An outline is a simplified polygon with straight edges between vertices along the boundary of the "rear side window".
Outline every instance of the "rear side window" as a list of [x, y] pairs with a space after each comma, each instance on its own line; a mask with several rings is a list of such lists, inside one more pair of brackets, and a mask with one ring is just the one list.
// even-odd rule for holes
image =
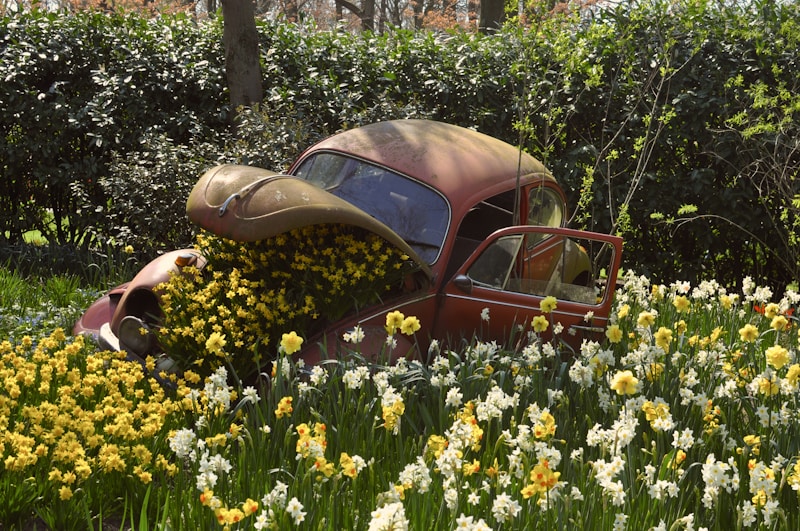
[[537, 186], [530, 190], [528, 198], [528, 213], [527, 224], [530, 225], [554, 227], [562, 226], [564, 218], [564, 206], [561, 198], [556, 192], [549, 188], [544, 186]]

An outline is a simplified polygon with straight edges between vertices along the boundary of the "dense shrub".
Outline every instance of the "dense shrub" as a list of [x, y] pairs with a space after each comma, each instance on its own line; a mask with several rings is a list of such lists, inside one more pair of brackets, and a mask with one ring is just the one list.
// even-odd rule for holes
[[25, 231], [36, 227], [57, 243], [134, 243], [146, 254], [188, 239], [181, 197], [205, 165], [226, 161], [260, 165], [280, 171], [311, 142], [344, 128], [388, 118], [425, 117], [460, 124], [521, 145], [545, 162], [567, 189], [576, 226], [625, 236], [627, 264], [659, 280], [715, 278], [730, 285], [749, 274], [767, 278], [778, 287], [800, 277], [800, 243], [795, 235], [800, 218], [797, 177], [800, 160], [798, 127], [798, 4], [751, 3], [739, 6], [694, 2], [625, 3], [587, 13], [545, 18], [527, 27], [508, 27], [490, 37], [460, 32], [445, 35], [397, 30], [383, 34], [356, 34], [259, 21], [265, 96], [261, 109], [240, 116], [237, 136], [232, 133], [223, 74], [220, 24], [196, 24], [184, 18], [144, 19], [87, 14], [71, 17], [34, 13], [4, 19], [0, 30], [0, 153], [0, 239], [17, 243]]
[[25, 230], [38, 229], [52, 242], [94, 244], [97, 231], [87, 229], [101, 221], [108, 199], [100, 183], [114, 154], [137, 151], [145, 134], [161, 133], [177, 143], [186, 143], [227, 126], [221, 46], [221, 27], [198, 24], [184, 17], [150, 20], [138, 17], [84, 13], [65, 15], [38, 12], [3, 18], [0, 33], [0, 147], [2, 153], [0, 205], [0, 241], [19, 242]]

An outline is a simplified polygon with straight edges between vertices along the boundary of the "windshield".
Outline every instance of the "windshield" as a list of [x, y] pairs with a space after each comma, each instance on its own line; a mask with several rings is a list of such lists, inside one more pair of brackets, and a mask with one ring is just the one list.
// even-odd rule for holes
[[310, 182], [347, 201], [385, 224], [401, 237], [430, 265], [437, 260], [446, 233], [449, 217], [449, 209], [446, 200], [436, 191], [416, 181], [381, 167], [335, 153], [318, 153], [305, 160], [295, 171], [296, 176]]

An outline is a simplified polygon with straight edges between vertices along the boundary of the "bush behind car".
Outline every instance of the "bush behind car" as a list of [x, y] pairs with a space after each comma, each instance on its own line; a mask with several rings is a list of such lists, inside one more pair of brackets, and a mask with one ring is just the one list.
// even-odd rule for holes
[[575, 223], [591, 230], [620, 232], [627, 239], [626, 264], [657, 279], [683, 278], [693, 281], [713, 275], [731, 284], [749, 273], [782, 285], [798, 277], [796, 180], [781, 178], [798, 172], [796, 93], [797, 31], [790, 25], [799, 6], [791, 4], [751, 13], [748, 6], [713, 8], [703, 3], [669, 8], [658, 3], [596, 11], [592, 21], [553, 17], [525, 30], [510, 27], [490, 37], [461, 33], [441, 35], [396, 30], [385, 34], [350, 34], [260, 21], [265, 98], [259, 112], [243, 116], [235, 136], [230, 124], [221, 51], [221, 23], [199, 23], [183, 17], [140, 18], [84, 13], [67, 16], [38, 12], [1, 19], [0, 102], [0, 172], [0, 241], [17, 245], [27, 230], [37, 229], [53, 243], [76, 245], [135, 245], [144, 258], [187, 241], [192, 229], [183, 225], [183, 191], [198, 177], [200, 168], [222, 162], [245, 162], [280, 171], [306, 145], [340, 129], [388, 118], [426, 117], [472, 127], [525, 148], [544, 161], [571, 194], [570, 203], [581, 205]]

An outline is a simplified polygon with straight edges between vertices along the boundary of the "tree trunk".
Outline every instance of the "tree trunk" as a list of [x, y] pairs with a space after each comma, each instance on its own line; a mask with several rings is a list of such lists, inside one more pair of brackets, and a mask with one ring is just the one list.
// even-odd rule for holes
[[222, 0], [223, 21], [224, 21], [223, 39], [225, 51], [225, 59], [226, 73], [232, 107], [236, 109], [242, 106], [248, 107], [261, 102], [263, 97], [257, 29], [255, 23], [254, 11], [255, 7], [253, 0]]
[[374, 31], [375, 7], [375, 0], [363, 0], [361, 8], [348, 0], [336, 0], [337, 9], [344, 8], [348, 10], [360, 18], [362, 29], [369, 31]]
[[412, 3], [413, 14], [414, 24], [414, 29], [418, 30], [422, 28], [423, 23], [424, 19], [424, 0], [413, 0]]
[[479, 30], [483, 33], [490, 33], [500, 28], [504, 20], [504, 0], [480, 0]]
[[375, 27], [375, 0], [362, 0], [362, 13], [361, 17], [362, 29], [366, 31], [374, 31]]

